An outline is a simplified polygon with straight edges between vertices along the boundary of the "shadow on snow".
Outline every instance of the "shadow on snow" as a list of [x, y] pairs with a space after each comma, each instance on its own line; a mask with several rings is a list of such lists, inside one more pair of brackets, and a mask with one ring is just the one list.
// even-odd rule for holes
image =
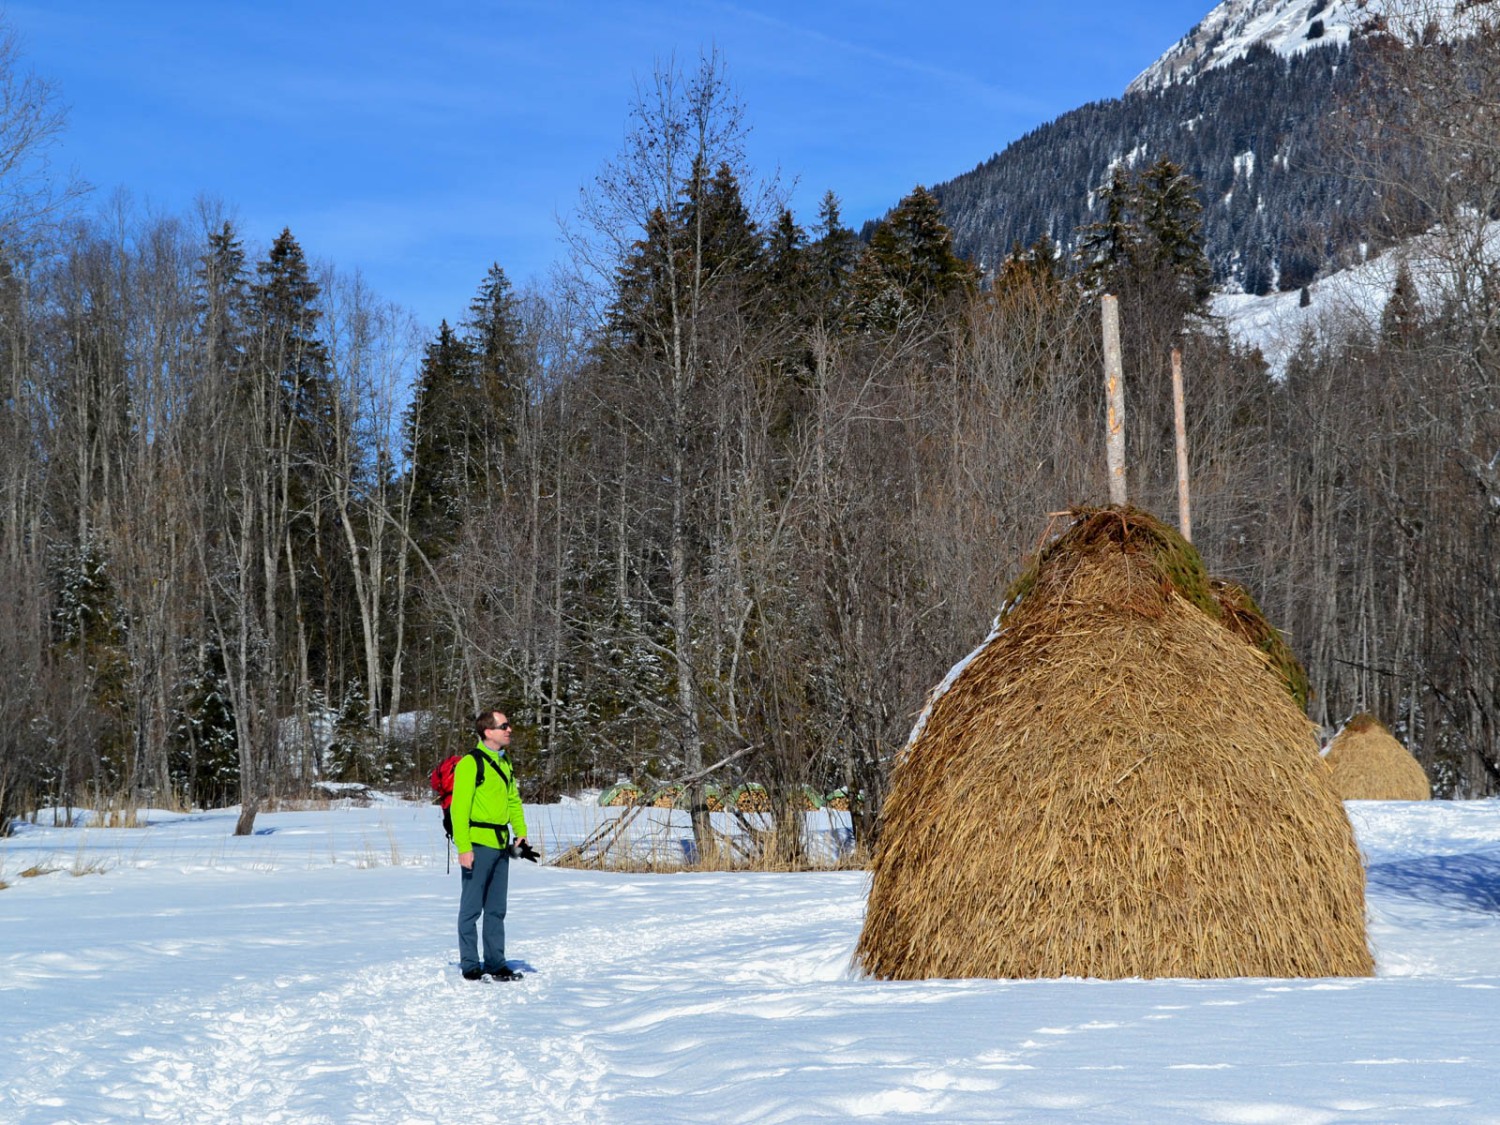
[[1500, 857], [1492, 853], [1468, 853], [1443, 856], [1431, 856], [1373, 864], [1367, 870], [1368, 888], [1432, 904], [1487, 913], [1500, 913]]

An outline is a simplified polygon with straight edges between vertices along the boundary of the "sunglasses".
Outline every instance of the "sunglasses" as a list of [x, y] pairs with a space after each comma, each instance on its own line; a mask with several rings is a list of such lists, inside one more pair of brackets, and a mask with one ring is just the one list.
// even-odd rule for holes
[[507, 731], [511, 730], [511, 725], [507, 722], [494, 727], [488, 728], [494, 730]]

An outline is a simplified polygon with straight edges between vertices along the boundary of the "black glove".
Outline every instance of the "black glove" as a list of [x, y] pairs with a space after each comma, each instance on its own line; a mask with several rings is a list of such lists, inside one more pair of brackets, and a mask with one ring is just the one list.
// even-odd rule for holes
[[521, 838], [512, 846], [511, 851], [513, 856], [535, 863], [540, 859], [540, 853], [529, 844], [525, 838]]

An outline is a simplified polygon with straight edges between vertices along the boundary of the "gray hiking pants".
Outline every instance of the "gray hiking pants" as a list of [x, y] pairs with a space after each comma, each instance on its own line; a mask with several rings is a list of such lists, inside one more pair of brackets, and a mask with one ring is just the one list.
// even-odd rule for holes
[[[508, 851], [473, 844], [474, 861], [471, 868], [461, 868], [461, 897], [458, 918], [460, 970], [482, 969], [488, 971], [498, 970], [505, 965], [505, 940], [504, 925], [508, 887]], [[484, 955], [480, 960], [476, 925], [482, 916]]]

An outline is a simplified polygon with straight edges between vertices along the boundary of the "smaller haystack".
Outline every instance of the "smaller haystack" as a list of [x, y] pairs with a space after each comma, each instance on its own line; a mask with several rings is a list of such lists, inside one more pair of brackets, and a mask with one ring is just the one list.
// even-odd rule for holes
[[1430, 782], [1420, 764], [1377, 718], [1368, 713], [1361, 713], [1350, 720], [1328, 745], [1325, 758], [1332, 771], [1336, 788], [1343, 799], [1390, 800], [1431, 800]]
[[1122, 508], [1076, 510], [1073, 523], [1014, 585], [992, 635], [953, 670], [935, 693], [891, 775], [856, 960], [866, 973], [889, 980], [946, 977], [1301, 977], [1369, 975], [1374, 968], [1365, 937], [1364, 874], [1352, 829], [1287, 671], [1263, 642], [1274, 633], [1244, 597], [1215, 590], [1195, 549], [1173, 530], [1141, 510]]

